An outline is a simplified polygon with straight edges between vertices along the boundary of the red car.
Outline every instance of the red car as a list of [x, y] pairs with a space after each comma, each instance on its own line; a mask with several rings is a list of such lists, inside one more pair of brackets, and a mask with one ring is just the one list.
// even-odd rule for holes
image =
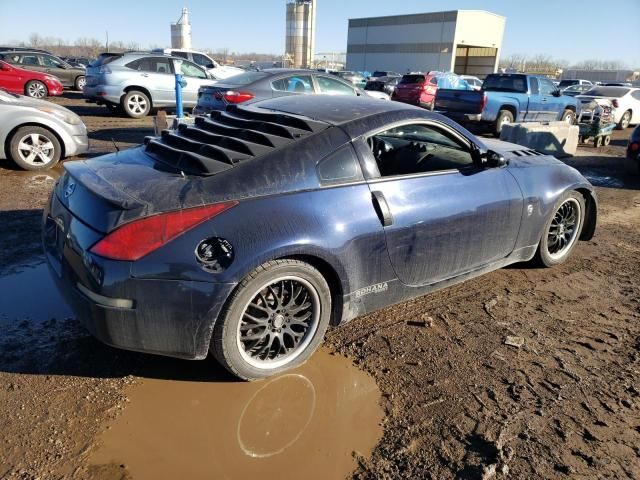
[[397, 85], [392, 95], [392, 100], [398, 101], [427, 108], [431, 108], [434, 101], [438, 86], [438, 80], [435, 75], [425, 74], [405, 74], [401, 79]]
[[55, 76], [35, 71], [28, 70], [0, 61], [0, 87], [12, 93], [24, 95], [34, 98], [42, 98], [48, 96], [57, 96], [62, 94], [63, 90], [63, 85]]

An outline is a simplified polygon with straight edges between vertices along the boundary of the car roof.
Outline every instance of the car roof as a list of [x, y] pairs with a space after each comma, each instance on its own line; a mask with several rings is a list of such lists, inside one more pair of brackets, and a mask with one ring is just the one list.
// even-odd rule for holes
[[276, 111], [304, 117], [334, 125], [345, 124], [362, 118], [387, 112], [414, 110], [416, 108], [399, 102], [391, 102], [373, 98], [341, 95], [297, 95], [293, 96], [287, 96], [270, 99], [255, 103], [252, 107], [268, 110]]

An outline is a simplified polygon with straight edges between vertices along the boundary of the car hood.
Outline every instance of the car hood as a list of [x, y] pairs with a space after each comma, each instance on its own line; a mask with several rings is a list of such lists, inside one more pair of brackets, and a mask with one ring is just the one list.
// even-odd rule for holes
[[82, 121], [80, 117], [70, 110], [64, 107], [45, 100], [36, 99], [21, 95], [8, 99], [3, 98], [0, 103], [7, 106], [22, 107], [38, 109], [46, 109], [50, 111], [56, 111], [75, 118], [82, 124]]
[[495, 139], [486, 138], [482, 138], [482, 141], [487, 148], [503, 155], [509, 161], [509, 165], [515, 167], [525, 167], [545, 165], [566, 165], [551, 155], [543, 154], [536, 151], [528, 147]]

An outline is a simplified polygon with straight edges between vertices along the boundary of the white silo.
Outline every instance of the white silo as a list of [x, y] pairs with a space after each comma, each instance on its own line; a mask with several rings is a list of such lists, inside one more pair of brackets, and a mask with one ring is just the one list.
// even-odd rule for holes
[[315, 33], [316, 23], [315, 19], [316, 15], [315, 0], [294, 0], [286, 4], [286, 38], [285, 55], [292, 60], [294, 68], [311, 68], [313, 64], [315, 45]]
[[187, 49], [191, 49], [191, 26], [189, 20], [189, 14], [188, 10], [185, 6], [182, 10], [181, 16], [177, 22], [171, 24], [171, 44], [172, 48]]

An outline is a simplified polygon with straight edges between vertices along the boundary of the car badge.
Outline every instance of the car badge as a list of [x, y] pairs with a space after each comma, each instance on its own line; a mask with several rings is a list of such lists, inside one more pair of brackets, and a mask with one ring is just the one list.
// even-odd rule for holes
[[74, 192], [76, 187], [76, 184], [73, 182], [69, 182], [64, 191], [64, 197], [67, 198], [71, 196]]

